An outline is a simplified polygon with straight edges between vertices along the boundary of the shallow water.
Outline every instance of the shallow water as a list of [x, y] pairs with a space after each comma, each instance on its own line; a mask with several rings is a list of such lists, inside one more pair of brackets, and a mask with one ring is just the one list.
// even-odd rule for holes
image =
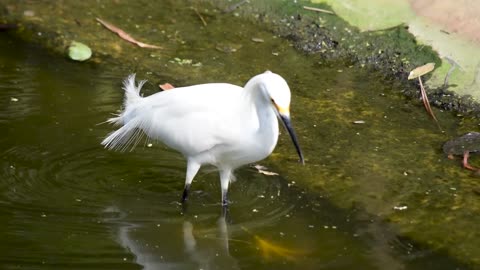
[[[149, 54], [148, 61], [162, 61], [162, 70], [146, 71], [105, 61], [100, 64], [74, 63], [15, 39], [5, 33], [0, 33], [0, 135], [0, 240], [0, 269], [253, 269], [468, 269], [478, 258], [478, 238], [478, 196], [473, 191], [477, 179], [459, 168], [458, 161], [446, 160], [441, 151], [441, 143], [466, 127], [449, 113], [436, 112], [446, 134], [441, 133], [420, 107], [391, 90], [392, 84], [364, 70], [343, 65], [327, 65], [314, 58], [299, 55], [284, 41], [235, 18], [210, 23], [207, 33], [194, 42], [193, 37], [174, 53], [175, 44], [170, 44], [169, 55], [159, 60]], [[167, 81], [176, 85], [213, 81], [227, 81], [242, 84], [251, 76], [268, 68], [283, 75], [292, 87], [294, 123], [307, 159], [307, 166], [297, 164], [294, 150], [287, 137], [282, 135], [279, 145], [272, 157], [261, 163], [280, 176], [266, 176], [247, 166], [236, 171], [237, 181], [231, 187], [230, 198], [233, 202], [227, 215], [223, 217], [219, 203], [220, 190], [217, 172], [207, 168], [201, 171], [192, 185], [193, 192], [187, 212], [177, 203], [183, 187], [185, 163], [180, 155], [157, 143], [125, 153], [109, 152], [98, 144], [113, 128], [101, 123], [119, 108], [122, 102], [121, 81], [130, 72], [137, 71], [139, 79], [148, 78], [146, 94], [157, 92], [155, 84]], [[212, 44], [224, 37], [234, 45], [242, 43], [244, 47], [231, 54], [220, 52]], [[234, 35], [217, 30], [228, 22], [242, 29]], [[203, 63], [200, 67], [175, 63], [177, 57]], [[265, 44], [247, 43], [253, 35], [265, 38]], [[446, 247], [452, 243], [456, 244], [455, 252]], [[468, 239], [474, 243], [457, 244]], [[365, 124], [353, 124], [360, 119]]]

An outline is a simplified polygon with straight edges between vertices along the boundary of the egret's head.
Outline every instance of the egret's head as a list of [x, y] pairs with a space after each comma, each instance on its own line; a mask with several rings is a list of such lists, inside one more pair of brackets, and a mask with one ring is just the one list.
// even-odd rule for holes
[[304, 164], [304, 158], [298, 143], [298, 141], [290, 120], [290, 108], [291, 94], [290, 89], [287, 83], [280, 75], [274, 73], [267, 71], [262, 74], [262, 84], [264, 93], [270, 101], [272, 106], [278, 117], [282, 122], [287, 130], [293, 142], [299, 156], [301, 162]]
[[286, 116], [290, 116], [290, 110], [289, 112], [291, 97], [290, 89], [287, 83], [280, 75], [273, 73], [267, 70], [263, 75], [265, 76], [264, 85], [266, 94], [269, 99], [277, 112], [281, 115]]

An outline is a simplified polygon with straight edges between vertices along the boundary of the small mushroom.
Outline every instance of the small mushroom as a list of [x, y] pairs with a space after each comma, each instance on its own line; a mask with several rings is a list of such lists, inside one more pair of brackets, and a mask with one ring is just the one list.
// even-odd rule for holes
[[420, 81], [420, 77], [430, 72], [434, 69], [435, 63], [428, 63], [424, 65], [416, 68], [409, 73], [408, 80], [419, 78]]
[[418, 78], [420, 84], [422, 99], [424, 105], [426, 110], [433, 119], [438, 123], [438, 121], [435, 116], [432, 110], [425, 90], [422, 82], [421, 77], [422, 76], [428, 73], [434, 69], [435, 63], [428, 63], [424, 65], [414, 69], [409, 73], [408, 80]]

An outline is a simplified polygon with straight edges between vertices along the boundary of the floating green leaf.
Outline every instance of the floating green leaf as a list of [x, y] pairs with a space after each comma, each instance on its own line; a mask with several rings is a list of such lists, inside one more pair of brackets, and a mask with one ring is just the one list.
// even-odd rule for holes
[[84, 61], [90, 58], [92, 54], [92, 52], [90, 48], [86, 45], [82, 43], [74, 41], [72, 41], [68, 49], [68, 55], [70, 59], [77, 61]]

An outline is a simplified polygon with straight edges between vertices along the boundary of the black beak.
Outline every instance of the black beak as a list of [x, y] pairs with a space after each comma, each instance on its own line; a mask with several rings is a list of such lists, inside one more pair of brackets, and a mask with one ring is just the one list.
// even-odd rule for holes
[[288, 132], [295, 147], [298, 155], [303, 166], [305, 164], [304, 159], [300, 146], [299, 146], [297, 138], [291, 123], [290, 117], [287, 115], [283, 115], [279, 113], [279, 117], [282, 121], [285, 127]]

